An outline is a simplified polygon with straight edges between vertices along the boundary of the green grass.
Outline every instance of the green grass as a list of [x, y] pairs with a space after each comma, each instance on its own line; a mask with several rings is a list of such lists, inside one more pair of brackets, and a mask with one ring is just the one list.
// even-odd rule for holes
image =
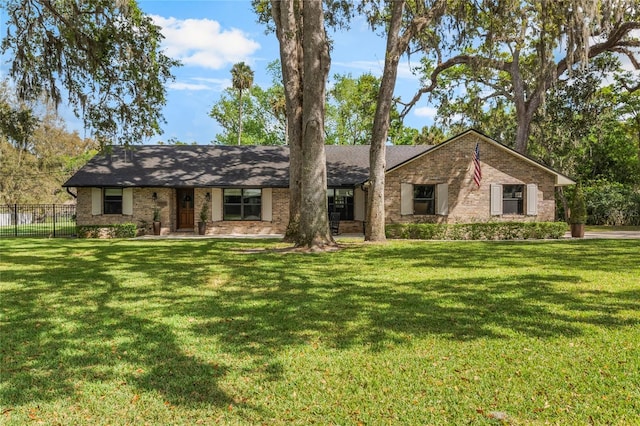
[[18, 236], [33, 235], [49, 237], [53, 235], [55, 230], [56, 235], [66, 235], [70, 236], [76, 233], [76, 225], [75, 221], [59, 222], [54, 225], [52, 222], [29, 224], [0, 226], [0, 237], [13, 237], [17, 234]]
[[282, 243], [251, 240], [0, 240], [0, 423], [10, 425], [35, 424], [372, 424], [494, 424], [503, 415], [512, 424], [637, 424], [640, 405], [640, 244], [631, 240], [579, 240], [519, 242], [393, 242], [386, 244], [348, 243], [336, 253], [304, 254], [282, 252]]

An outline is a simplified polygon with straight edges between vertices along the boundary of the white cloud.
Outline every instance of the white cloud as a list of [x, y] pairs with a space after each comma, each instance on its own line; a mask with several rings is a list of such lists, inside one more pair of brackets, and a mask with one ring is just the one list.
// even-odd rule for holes
[[220, 78], [198, 77], [194, 77], [193, 80], [207, 84], [213, 87], [213, 90], [221, 91], [232, 86], [232, 80], [229, 78]]
[[173, 82], [168, 84], [169, 89], [174, 90], [184, 90], [193, 91], [214, 90], [210, 86], [203, 84], [197, 84], [181, 82]]
[[401, 78], [413, 80], [419, 80], [419, 77], [413, 74], [412, 69], [419, 65], [419, 62], [413, 61], [411, 63], [407, 61], [399, 62], [398, 69], [398, 78]]
[[164, 36], [163, 47], [168, 56], [182, 61], [184, 65], [197, 66], [210, 69], [221, 69], [228, 65], [242, 61], [250, 62], [249, 57], [260, 48], [260, 44], [249, 38], [245, 33], [238, 29], [222, 29], [218, 22], [210, 19], [188, 19], [182, 20], [171, 17], [167, 18], [156, 15], [152, 15], [153, 22], [162, 28], [162, 32]]
[[175, 90], [194, 91], [214, 91], [219, 92], [231, 86], [231, 80], [224, 78], [220, 79], [216, 78], [195, 77], [190, 79], [190, 81], [177, 81], [168, 84], [169, 89]]
[[419, 107], [414, 110], [414, 114], [419, 117], [434, 118], [437, 114], [437, 108], [431, 107]]

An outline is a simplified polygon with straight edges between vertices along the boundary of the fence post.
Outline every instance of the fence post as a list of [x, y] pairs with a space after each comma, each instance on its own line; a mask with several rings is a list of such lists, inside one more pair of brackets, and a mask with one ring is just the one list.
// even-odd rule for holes
[[18, 235], [18, 203], [14, 204], [14, 236], [17, 237]]
[[53, 220], [53, 236], [55, 239], [56, 235], [56, 215], [55, 204], [52, 204]]

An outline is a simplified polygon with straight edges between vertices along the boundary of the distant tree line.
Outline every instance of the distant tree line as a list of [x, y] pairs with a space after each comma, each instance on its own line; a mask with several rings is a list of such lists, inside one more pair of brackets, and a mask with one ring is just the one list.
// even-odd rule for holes
[[53, 106], [43, 101], [29, 106], [15, 99], [13, 88], [5, 80], [0, 85], [0, 204], [40, 203], [62, 203], [73, 198], [60, 186], [96, 153], [97, 144], [94, 140], [83, 138], [76, 132], [67, 132], [64, 121], [57, 115]]

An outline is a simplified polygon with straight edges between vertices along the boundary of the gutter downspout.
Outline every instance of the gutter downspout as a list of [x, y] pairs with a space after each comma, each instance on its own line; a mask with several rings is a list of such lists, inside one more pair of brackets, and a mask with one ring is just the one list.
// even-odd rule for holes
[[77, 199], [77, 195], [71, 192], [69, 187], [66, 187], [66, 192], [70, 195], [75, 199]]

